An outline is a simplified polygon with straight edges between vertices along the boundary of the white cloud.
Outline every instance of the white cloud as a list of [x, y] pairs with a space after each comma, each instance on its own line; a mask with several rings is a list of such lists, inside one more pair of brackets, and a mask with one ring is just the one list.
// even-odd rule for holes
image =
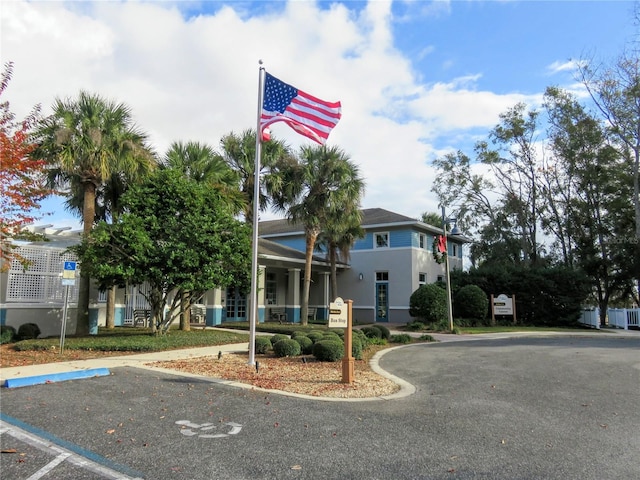
[[[181, 12], [188, 4], [121, 2], [64, 3], [11, 1], [3, 3], [1, 33], [3, 59], [15, 61], [14, 77], [6, 94], [17, 114], [26, 114], [36, 102], [42, 104], [46, 113], [56, 97], [75, 97], [81, 88], [129, 105], [139, 127], [148, 132], [157, 151], [162, 154], [173, 140], [199, 140], [216, 146], [222, 134], [256, 127], [259, 58], [271, 73], [301, 89], [324, 99], [342, 101], [343, 117], [330, 138], [330, 143], [340, 145], [360, 167], [367, 184], [364, 207], [380, 207], [416, 217], [425, 211], [437, 211], [437, 200], [430, 191], [435, 172], [428, 162], [442, 151], [439, 138], [454, 139], [468, 129], [493, 128], [500, 113], [520, 101], [539, 102], [539, 97], [516, 94], [500, 95], [474, 88], [479, 76], [460, 77], [446, 83], [420, 84], [411, 61], [394, 46], [391, 1], [370, 1], [363, 10], [349, 10], [349, 4], [320, 9], [314, 2], [290, 2], [283, 8], [254, 15], [234, 4], [221, 8], [215, 13], [186, 18]], [[282, 124], [273, 127], [273, 134], [295, 146], [308, 142]], [[441, 12], [448, 11], [449, 3], [432, 6]]]

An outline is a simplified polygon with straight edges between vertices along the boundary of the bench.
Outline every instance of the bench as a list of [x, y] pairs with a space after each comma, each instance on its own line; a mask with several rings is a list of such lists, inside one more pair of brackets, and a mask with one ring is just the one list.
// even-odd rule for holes
[[147, 309], [135, 309], [133, 312], [133, 318], [131, 326], [141, 326], [146, 327], [150, 325], [151, 315], [151, 310]]
[[275, 308], [270, 308], [269, 315], [269, 317], [271, 321], [286, 322], [288, 321], [288, 317], [284, 307], [273, 307]]
[[307, 316], [308, 320], [316, 321], [316, 317], [317, 309], [316, 307], [308, 307], [308, 311]]

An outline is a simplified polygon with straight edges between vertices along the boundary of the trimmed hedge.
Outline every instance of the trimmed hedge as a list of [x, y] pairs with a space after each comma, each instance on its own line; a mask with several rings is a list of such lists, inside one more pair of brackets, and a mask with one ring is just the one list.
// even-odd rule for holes
[[313, 341], [309, 338], [307, 336], [301, 335], [297, 335], [293, 337], [293, 340], [299, 343], [301, 350], [302, 354], [310, 354], [312, 353]]
[[390, 341], [393, 343], [407, 344], [412, 342], [412, 338], [410, 335], [406, 334], [397, 334], [392, 336], [391, 335]]
[[17, 334], [15, 328], [11, 326], [6, 325], [2, 325], [0, 328], [0, 344], [11, 343], [15, 341]]
[[256, 336], [255, 341], [255, 353], [260, 354], [266, 354], [272, 347], [271, 341], [268, 337], [264, 336]]
[[361, 328], [362, 333], [368, 338], [382, 338], [382, 331], [374, 326], [366, 326]]
[[312, 331], [308, 333], [307, 336], [309, 338], [315, 343], [322, 339], [324, 336], [324, 332], [318, 331]]
[[486, 318], [489, 312], [489, 300], [485, 292], [477, 285], [469, 284], [459, 289], [456, 293], [453, 301], [454, 313], [456, 317], [467, 318], [481, 321]]
[[410, 299], [410, 305], [409, 314], [424, 323], [437, 323], [447, 319], [447, 297], [445, 289], [437, 284], [425, 284], [420, 287], [411, 294]]
[[289, 339], [289, 336], [284, 334], [278, 334], [275, 334], [270, 338], [272, 346], [273, 345], [275, 345], [278, 341], [286, 339]]
[[273, 344], [273, 350], [275, 354], [279, 357], [292, 357], [297, 356], [301, 354], [301, 345], [295, 339], [285, 338]]
[[22, 340], [37, 339], [41, 333], [41, 332], [37, 324], [31, 323], [27, 323], [20, 326], [17, 333], [17, 339]]
[[322, 361], [334, 362], [340, 360], [344, 357], [344, 345], [341, 341], [325, 340], [320, 340], [313, 345], [312, 353], [317, 360]]

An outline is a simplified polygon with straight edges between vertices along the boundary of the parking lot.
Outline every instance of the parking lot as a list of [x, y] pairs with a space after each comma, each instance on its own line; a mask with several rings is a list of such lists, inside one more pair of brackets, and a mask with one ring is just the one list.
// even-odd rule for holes
[[635, 479], [640, 469], [640, 336], [601, 335], [582, 337], [509, 338], [413, 345], [391, 351], [383, 356], [379, 366], [416, 386], [415, 394], [394, 401], [342, 402], [303, 399], [227, 386], [201, 379], [130, 367], [113, 368], [110, 376], [2, 390], [2, 449], [17, 451], [1, 455], [3, 478], [83, 479], [87, 478], [220, 479], [390, 479], [490, 478]]

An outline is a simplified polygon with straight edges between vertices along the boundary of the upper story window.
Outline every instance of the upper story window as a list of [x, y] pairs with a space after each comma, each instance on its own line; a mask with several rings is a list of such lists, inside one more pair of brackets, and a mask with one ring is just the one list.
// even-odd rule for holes
[[427, 277], [426, 273], [419, 273], [418, 277], [418, 282], [419, 286], [422, 286], [426, 284], [427, 282]]
[[382, 271], [380, 272], [376, 272], [376, 281], [388, 281], [389, 279], [389, 275], [387, 271]]
[[374, 248], [388, 248], [389, 246], [389, 234], [388, 232], [384, 232], [382, 233], [374, 233]]
[[419, 248], [424, 249], [428, 248], [427, 247], [427, 243], [426, 234], [420, 233], [419, 236]]
[[456, 257], [458, 256], [458, 245], [454, 243], [452, 243], [451, 246], [451, 256]]

